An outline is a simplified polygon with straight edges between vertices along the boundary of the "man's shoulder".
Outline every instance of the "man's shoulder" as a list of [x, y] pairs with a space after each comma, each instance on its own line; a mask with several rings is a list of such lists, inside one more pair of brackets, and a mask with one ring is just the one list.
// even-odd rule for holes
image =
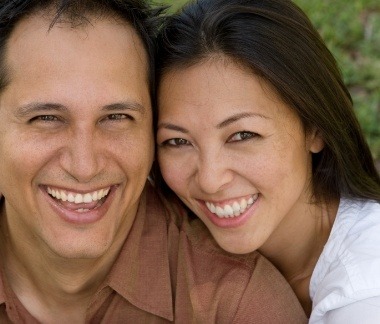
[[161, 191], [157, 189], [148, 181], [145, 188], [146, 202], [146, 217], [149, 219], [156, 219], [165, 220], [168, 226], [171, 224], [175, 224], [179, 229], [182, 222], [187, 216], [187, 212], [183, 206], [179, 199], [174, 196], [165, 196]]
[[191, 250], [192, 255], [209, 261], [217, 259], [219, 265], [225, 263], [231, 267], [233, 265], [245, 268], [249, 271], [255, 267], [258, 258], [262, 257], [259, 253], [255, 252], [244, 255], [237, 255], [229, 253], [220, 248], [212, 236], [207, 228], [199, 218], [195, 216], [183, 205], [181, 201], [174, 196], [164, 196], [160, 191], [155, 189], [151, 184], [147, 184], [146, 189], [146, 217], [148, 223], [166, 222], [168, 237], [169, 248], [173, 249], [177, 248]]
[[[189, 218], [183, 218], [179, 232], [177, 283], [185, 289], [182, 295], [191, 295], [193, 312], [198, 315], [197, 322], [238, 323], [250, 322], [261, 323], [284, 323], [289, 322], [306, 323], [306, 317], [292, 289], [278, 270], [266, 258], [256, 251], [248, 254], [240, 255], [229, 253], [220, 248], [200, 219]], [[186, 288], [182, 285], [186, 281]]]
[[[183, 249], [185, 248], [191, 250], [192, 255], [209, 261], [217, 259], [218, 265], [227, 264], [228, 268], [235, 267], [235, 270], [240, 268], [250, 272], [256, 267], [259, 259], [263, 268], [275, 269], [260, 253], [256, 251], [246, 254], [232, 254], [222, 249], [216, 242], [207, 228], [201, 220], [193, 214], [174, 196], [164, 196], [160, 191], [155, 189], [150, 183], [146, 186], [147, 216], [148, 219], [153, 218], [154, 220], [161, 219], [165, 219], [167, 226], [169, 236], [176, 236], [178, 245]], [[173, 237], [170, 241], [174, 242]]]
[[[220, 248], [202, 221], [193, 215], [174, 197], [165, 197], [150, 186], [147, 190], [147, 217], [166, 219], [168, 256], [171, 272], [172, 287], [176, 287], [176, 322], [189, 322], [190, 317], [196, 322], [216, 322], [221, 323], [244, 322], [248, 320], [259, 323], [269, 322], [274, 323], [295, 322], [304, 323], [306, 319], [299, 303], [289, 285], [277, 269], [258, 252], [242, 255], [237, 255], [229, 253]], [[273, 295], [278, 297], [273, 301]]]

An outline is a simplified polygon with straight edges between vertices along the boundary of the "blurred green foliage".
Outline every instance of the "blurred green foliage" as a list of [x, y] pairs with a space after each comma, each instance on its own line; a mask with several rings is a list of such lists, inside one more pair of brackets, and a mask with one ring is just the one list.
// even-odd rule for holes
[[335, 56], [341, 69], [345, 82], [349, 89], [353, 98], [356, 112], [375, 158], [380, 160], [380, 0], [353, 0], [349, 1], [339, 0], [294, 0], [298, 5], [306, 12], [322, 36], [329, 48]]
[[[336, 58], [341, 69], [345, 82], [349, 89], [353, 98], [355, 110], [365, 133], [373, 154], [376, 159], [380, 160], [380, 0], [375, 0], [292, 0], [305, 11]], [[177, 10], [187, 0], [162, 0], [161, 3], [171, 5], [171, 11]]]

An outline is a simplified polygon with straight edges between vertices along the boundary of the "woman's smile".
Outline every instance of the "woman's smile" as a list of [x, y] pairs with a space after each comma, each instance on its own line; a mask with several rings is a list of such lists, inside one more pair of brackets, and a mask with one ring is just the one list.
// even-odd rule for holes
[[[305, 132], [299, 117], [281, 100], [276, 92], [268, 83], [228, 59], [219, 57], [179, 71], [174, 70], [165, 74], [162, 79], [159, 90], [159, 114], [157, 138], [158, 146], [158, 158], [162, 174], [167, 184], [198, 217], [202, 219], [220, 245], [232, 253], [244, 253], [260, 249], [272, 236], [280, 224], [292, 217], [294, 212], [310, 200], [311, 162], [312, 152], [323, 148], [323, 143], [320, 138]], [[236, 195], [230, 193], [245, 193]]]

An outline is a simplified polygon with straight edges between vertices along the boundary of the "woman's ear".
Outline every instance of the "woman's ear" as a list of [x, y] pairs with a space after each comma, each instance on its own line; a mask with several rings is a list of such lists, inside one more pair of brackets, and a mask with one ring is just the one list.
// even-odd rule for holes
[[311, 153], [319, 153], [324, 148], [325, 144], [324, 140], [322, 136], [322, 135], [318, 129], [313, 129], [310, 133], [308, 137], [308, 144], [309, 142], [308, 148]]

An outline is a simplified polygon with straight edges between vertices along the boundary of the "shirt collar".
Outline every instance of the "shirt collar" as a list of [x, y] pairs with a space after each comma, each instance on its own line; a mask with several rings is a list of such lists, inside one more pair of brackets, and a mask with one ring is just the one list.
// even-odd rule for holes
[[[141, 309], [148, 312], [172, 321], [174, 317], [173, 302], [171, 286], [168, 255], [169, 257], [168, 247], [167, 226], [165, 216], [165, 211], [160, 201], [150, 184], [147, 185], [142, 195], [134, 223], [121, 251], [115, 263], [112, 268], [107, 281], [109, 286], [132, 304]], [[0, 305], [6, 303], [6, 295], [3, 269], [0, 269]]]
[[121, 296], [137, 307], [148, 312], [167, 319], [173, 321], [174, 317], [172, 292], [170, 279], [169, 260], [167, 229], [167, 224], [165, 216], [165, 211], [159, 199], [151, 186], [148, 183], [142, 195], [134, 223], [117, 260], [111, 270], [108, 282], [111, 288], [118, 292]]

